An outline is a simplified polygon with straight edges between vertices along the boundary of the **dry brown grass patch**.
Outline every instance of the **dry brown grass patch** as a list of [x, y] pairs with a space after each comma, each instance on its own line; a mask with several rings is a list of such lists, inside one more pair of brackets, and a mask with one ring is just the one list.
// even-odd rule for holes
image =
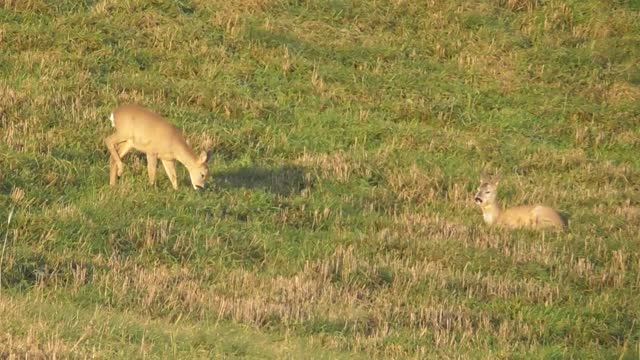
[[[18, 332], [5, 328], [0, 329], [0, 358], [5, 359], [50, 359], [70, 357], [73, 353], [73, 346], [61, 339], [55, 326], [43, 320], [37, 319], [28, 319], [22, 318], [29, 323], [20, 327], [26, 332]], [[15, 302], [9, 298], [5, 296], [0, 297], [0, 316], [4, 322], [17, 320], [16, 315], [24, 313], [23, 305]]]
[[506, 8], [512, 11], [522, 11], [531, 12], [540, 6], [542, 1], [540, 0], [498, 0], [498, 5]]
[[348, 153], [340, 151], [330, 154], [316, 154], [305, 152], [293, 162], [293, 163], [313, 170], [320, 179], [332, 179], [344, 183], [348, 182], [353, 176], [370, 176], [370, 171], [359, 161], [355, 159]]
[[627, 103], [636, 103], [640, 102], [640, 87], [623, 81], [614, 81], [610, 86], [607, 91], [605, 96], [608, 102], [613, 105], [617, 105]]

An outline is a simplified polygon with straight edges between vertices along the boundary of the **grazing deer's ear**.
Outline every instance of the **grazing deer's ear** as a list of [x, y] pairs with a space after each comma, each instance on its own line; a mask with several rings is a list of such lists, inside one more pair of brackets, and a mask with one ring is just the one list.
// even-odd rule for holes
[[202, 151], [199, 156], [199, 160], [198, 158], [199, 163], [204, 164], [209, 160], [209, 156], [206, 151]]

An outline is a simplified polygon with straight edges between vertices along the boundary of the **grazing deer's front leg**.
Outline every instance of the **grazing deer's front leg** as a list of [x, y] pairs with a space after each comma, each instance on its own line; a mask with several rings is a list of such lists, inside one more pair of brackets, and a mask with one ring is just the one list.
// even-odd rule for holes
[[[124, 143], [117, 144], [116, 147], [117, 152], [121, 160], [133, 147], [133, 144], [129, 142], [122, 142]], [[117, 165], [116, 159], [112, 156], [110, 156], [110, 180], [109, 185], [115, 185], [116, 181]], [[121, 170], [119, 175], [118, 173], [117, 176], [123, 175]], [[122, 168], [119, 169], [122, 170]]]
[[172, 184], [173, 188], [177, 190], [178, 186], [177, 185], [177, 179], [175, 167], [175, 164], [173, 160], [162, 160], [162, 163], [167, 174]]
[[147, 160], [148, 172], [149, 180], [151, 185], [155, 185], [156, 174], [157, 164], [157, 155], [147, 154]]

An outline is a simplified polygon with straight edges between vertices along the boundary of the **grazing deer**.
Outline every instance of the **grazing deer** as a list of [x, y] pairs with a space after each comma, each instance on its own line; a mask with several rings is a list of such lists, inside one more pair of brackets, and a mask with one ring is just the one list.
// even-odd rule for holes
[[497, 202], [497, 190], [499, 182], [498, 178], [488, 179], [483, 176], [474, 199], [476, 204], [480, 206], [482, 210], [485, 223], [489, 225], [494, 224], [512, 229], [522, 227], [535, 228], [554, 227], [558, 229], [562, 229], [566, 226], [566, 222], [556, 210], [548, 207], [539, 205], [513, 207], [505, 210], [501, 210]]
[[203, 151], [197, 156], [186, 142], [180, 130], [163, 118], [150, 110], [138, 105], [124, 105], [115, 109], [110, 116], [111, 123], [115, 130], [113, 134], [105, 138], [105, 143], [110, 153], [110, 185], [116, 185], [116, 176], [121, 177], [123, 170], [123, 165], [121, 159], [132, 149], [136, 149], [146, 154], [147, 160], [149, 181], [154, 186], [157, 164], [157, 160], [160, 159], [174, 189], [178, 186], [175, 167], [175, 160], [179, 161], [187, 168], [190, 175], [192, 185], [194, 189], [203, 189], [208, 173], [207, 163], [208, 159], [207, 153]]

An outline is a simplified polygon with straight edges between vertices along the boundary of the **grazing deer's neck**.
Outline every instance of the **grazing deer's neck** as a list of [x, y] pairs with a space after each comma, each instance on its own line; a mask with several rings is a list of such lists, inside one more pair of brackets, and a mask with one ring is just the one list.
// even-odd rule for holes
[[175, 158], [187, 168], [191, 168], [196, 165], [197, 161], [197, 156], [189, 146], [185, 143], [181, 143], [180, 146], [176, 146]]
[[500, 208], [496, 202], [492, 202], [494, 203], [489, 203], [481, 207], [481, 208], [483, 212], [483, 217], [485, 221], [488, 225], [495, 223], [495, 222], [499, 216], [501, 211]]

